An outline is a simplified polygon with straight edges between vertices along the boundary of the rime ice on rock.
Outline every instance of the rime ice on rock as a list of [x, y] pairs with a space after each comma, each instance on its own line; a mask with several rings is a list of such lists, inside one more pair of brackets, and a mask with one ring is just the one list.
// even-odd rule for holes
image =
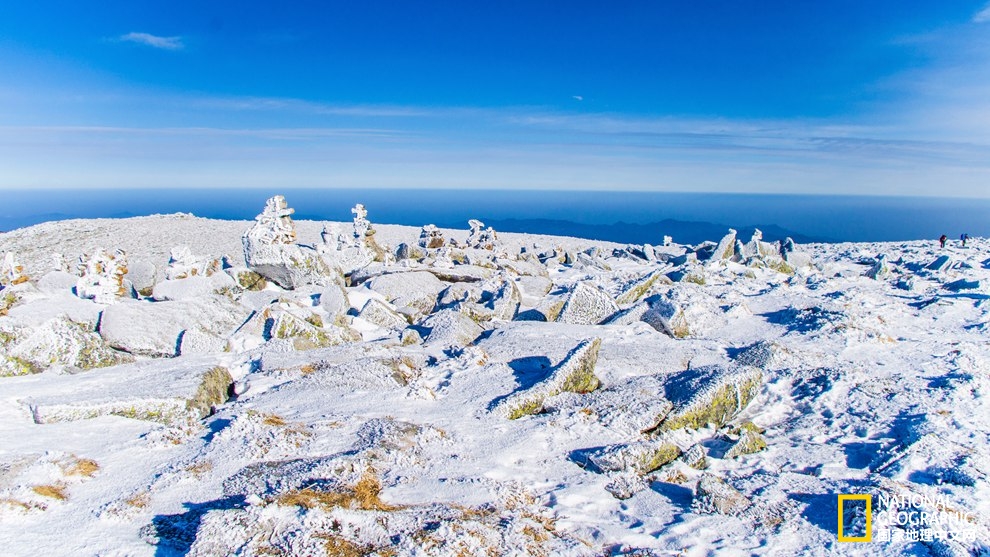
[[352, 214], [354, 214], [353, 225], [354, 236], [357, 240], [369, 235], [369, 231], [372, 230], [370, 221], [367, 218], [367, 211], [363, 204], [356, 204], [354, 208], [351, 209]]
[[475, 219], [469, 220], [470, 232], [467, 242], [468, 247], [476, 249], [482, 249], [492, 251], [500, 247], [500, 243], [497, 237], [497, 234], [493, 228], [489, 227], [485, 230], [483, 222]]
[[262, 213], [255, 218], [256, 222], [242, 237], [245, 259], [249, 268], [253, 271], [287, 289], [292, 289], [305, 284], [327, 285], [334, 282], [335, 274], [314, 249], [296, 244], [296, 231], [290, 215], [295, 211], [288, 207], [283, 196], [278, 195], [269, 199]]
[[11, 286], [24, 283], [29, 280], [28, 276], [24, 274], [24, 267], [17, 261], [15, 252], [6, 252], [0, 262], [0, 285], [7, 286]]
[[419, 246], [423, 248], [432, 249], [443, 247], [445, 243], [444, 237], [441, 231], [433, 224], [428, 224], [424, 226], [423, 225], [419, 239]]
[[735, 250], [737, 231], [730, 228], [727, 235], [722, 238], [716, 247], [713, 258], [716, 260], [727, 260], [731, 259], [736, 255]]
[[189, 247], [184, 245], [173, 247], [170, 251], [170, 256], [167, 269], [165, 271], [165, 276], [167, 280], [171, 280], [184, 279], [193, 276], [210, 276], [222, 270], [223, 264], [221, 259], [206, 259], [194, 256]]
[[79, 270], [81, 275], [76, 284], [76, 295], [82, 298], [89, 298], [100, 304], [113, 304], [121, 297], [130, 297], [127, 287], [124, 282], [124, 277], [127, 272], [127, 262], [125, 252], [119, 249], [112, 254], [99, 248], [88, 260], [80, 256]]

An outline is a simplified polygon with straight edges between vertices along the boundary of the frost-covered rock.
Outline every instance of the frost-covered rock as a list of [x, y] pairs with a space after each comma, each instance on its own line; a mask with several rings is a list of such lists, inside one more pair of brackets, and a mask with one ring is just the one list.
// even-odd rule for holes
[[629, 378], [588, 394], [577, 395], [561, 394], [546, 403], [547, 409], [558, 410], [568, 409], [592, 417], [602, 426], [615, 433], [633, 437], [653, 431], [673, 408], [673, 404], [657, 393], [663, 392], [663, 377], [654, 374]]
[[501, 401], [495, 408], [495, 412], [512, 420], [527, 415], [539, 413], [543, 410], [546, 399], [563, 392], [586, 393], [592, 392], [600, 386], [601, 382], [595, 374], [595, 368], [602, 339], [595, 338], [583, 341], [576, 347], [552, 370], [547, 378], [526, 390], [514, 393]]
[[74, 322], [63, 316], [48, 321], [41, 326], [32, 330], [8, 350], [9, 356], [21, 360], [30, 362], [35, 369], [42, 370], [54, 365], [69, 366], [85, 370], [116, 365], [133, 360], [130, 356], [111, 349], [100, 336], [87, 325]]
[[725, 454], [725, 458], [729, 459], [758, 452], [767, 448], [767, 444], [764, 438], [759, 432], [752, 429], [744, 429], [739, 438]]
[[188, 246], [181, 245], [171, 249], [167, 268], [165, 270], [165, 279], [170, 280], [177, 280], [197, 276], [210, 276], [223, 270], [223, 263], [221, 258], [206, 258], [195, 256]]
[[695, 498], [692, 505], [696, 511], [709, 514], [716, 513], [733, 516], [738, 515], [748, 508], [752, 504], [748, 498], [719, 477], [705, 472], [699, 480], [695, 492]]
[[947, 255], [941, 255], [929, 264], [925, 266], [925, 269], [933, 271], [938, 272], [944, 271], [952, 267], [953, 263], [952, 259]]
[[478, 220], [473, 219], [469, 220], [470, 232], [467, 240], [467, 244], [470, 248], [494, 251], [501, 248], [501, 244], [497, 237], [497, 233], [490, 226], [486, 229], [484, 223]]
[[245, 290], [254, 292], [264, 290], [268, 285], [267, 280], [263, 276], [256, 272], [244, 267], [233, 267], [226, 270], [226, 272], [237, 284], [241, 288]]
[[396, 329], [405, 327], [408, 323], [406, 319], [383, 302], [374, 298], [370, 298], [364, 305], [358, 314], [359, 317], [375, 325], [384, 329]]
[[113, 304], [122, 298], [132, 298], [132, 292], [124, 280], [127, 270], [127, 261], [125, 252], [118, 249], [112, 254], [100, 248], [90, 258], [80, 257], [79, 271], [81, 275], [76, 284], [76, 293], [79, 297], [93, 299], [96, 303], [105, 304]]
[[149, 294], [157, 281], [157, 267], [152, 263], [143, 259], [129, 261], [126, 278], [138, 293], [143, 296]]
[[585, 282], [579, 282], [570, 293], [561, 310], [556, 320], [562, 323], [592, 325], [601, 323], [618, 310], [618, 306], [608, 294], [600, 289]]
[[686, 465], [697, 470], [701, 470], [706, 469], [708, 465], [706, 452], [701, 444], [694, 444], [680, 456], [680, 461]]
[[632, 472], [638, 475], [645, 475], [673, 461], [682, 454], [678, 446], [662, 436], [657, 438], [631, 443], [614, 445], [581, 451], [577, 451], [574, 456], [575, 461], [582, 466], [591, 468], [599, 472]]
[[783, 364], [787, 355], [787, 351], [777, 343], [770, 341], [762, 341], [746, 347], [742, 349], [734, 356], [734, 360], [741, 365], [750, 366], [766, 370], [772, 370], [779, 369]]
[[350, 307], [346, 292], [338, 285], [332, 285], [326, 287], [320, 291], [319, 302], [321, 308], [333, 319], [343, 315], [347, 312]]
[[228, 389], [233, 381], [227, 368], [208, 365], [177, 365], [170, 362], [147, 361], [127, 365], [95, 370], [82, 374], [63, 376], [50, 379], [53, 384], [58, 384], [60, 393], [29, 398], [25, 401], [36, 423], [43, 424], [81, 420], [109, 415], [113, 415], [168, 424], [181, 424], [207, 417], [214, 407], [224, 403], [228, 397]]
[[609, 324], [628, 324], [638, 321], [645, 322], [654, 329], [675, 338], [699, 337], [724, 324], [726, 320], [723, 312], [715, 299], [701, 287], [688, 283], [681, 283], [667, 290], [664, 294], [650, 296], [642, 302], [615, 315], [605, 322]]
[[154, 285], [152, 296], [156, 301], [177, 300], [183, 300], [208, 296], [233, 291], [237, 286], [235, 280], [226, 273], [219, 272], [209, 275], [192, 275], [187, 278], [164, 280]]
[[37, 285], [39, 289], [51, 291], [70, 291], [75, 288], [78, 278], [76, 275], [63, 271], [51, 271], [43, 276], [38, 281]]
[[295, 211], [288, 207], [283, 196], [275, 196], [268, 200], [264, 209], [256, 218], [256, 222], [242, 237], [245, 260], [250, 269], [286, 289], [293, 289], [306, 284], [325, 285], [340, 281], [339, 274], [326, 263], [315, 249], [296, 244], [296, 230], [290, 215]]
[[419, 323], [420, 328], [428, 330], [424, 337], [424, 343], [428, 345], [463, 347], [473, 343], [485, 330], [465, 313], [451, 309], [444, 309], [429, 316]]
[[12, 286], [28, 282], [29, 278], [24, 271], [24, 267], [18, 261], [14, 252], [6, 252], [0, 259], [0, 285], [5, 286]]
[[367, 287], [383, 296], [397, 307], [410, 306], [424, 313], [429, 313], [433, 311], [438, 295], [447, 285], [441, 281], [433, 274], [425, 271], [415, 271], [406, 273], [394, 273], [384, 274], [373, 278], [365, 283]]
[[178, 353], [180, 336], [186, 329], [199, 329], [225, 337], [247, 317], [248, 310], [224, 298], [210, 297], [179, 301], [149, 302], [125, 300], [104, 310], [99, 331], [102, 337], [111, 347], [134, 354], [156, 357], [172, 357]]
[[434, 249], [443, 247], [445, 244], [445, 239], [442, 232], [434, 224], [429, 224], [422, 227], [418, 243], [420, 247], [428, 249]]
[[621, 305], [633, 303], [641, 299], [650, 293], [657, 287], [661, 285], [669, 285], [673, 282], [661, 271], [654, 271], [637, 280], [628, 286], [616, 299], [616, 303]]
[[668, 431], [687, 427], [697, 429], [710, 424], [719, 427], [725, 425], [754, 399], [762, 387], [763, 375], [760, 369], [746, 366], [710, 365], [684, 371], [671, 377], [665, 385], [665, 397], [674, 404], [674, 409], [659, 426], [661, 430]]
[[863, 276], [876, 280], [881, 280], [887, 277], [891, 271], [886, 254], [879, 254], [876, 258], [870, 269], [865, 272]]
[[728, 232], [719, 242], [715, 248], [713, 258], [717, 260], [732, 260], [736, 255], [735, 247], [736, 245], [737, 231], [730, 228]]
[[281, 339], [291, 341], [293, 349], [301, 351], [327, 347], [360, 340], [360, 336], [352, 330], [334, 325], [325, 325], [316, 314], [310, 314], [308, 319], [299, 317], [288, 311], [273, 311], [266, 314], [266, 326], [268, 339]]
[[502, 280], [494, 289], [485, 305], [492, 310], [492, 317], [496, 319], [507, 320], [513, 320], [517, 314], [522, 300], [520, 292], [513, 281], [509, 280]]

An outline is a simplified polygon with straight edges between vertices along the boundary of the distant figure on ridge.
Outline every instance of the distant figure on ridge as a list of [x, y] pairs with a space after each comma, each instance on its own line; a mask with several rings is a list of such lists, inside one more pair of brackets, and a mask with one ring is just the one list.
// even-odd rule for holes
[[941, 249], [942, 248], [944, 248], [947, 240], [947, 236], [944, 234], [942, 234], [939, 239]]
[[968, 234], [964, 233], [960, 235], [960, 238], [962, 247], [966, 247], [966, 242], [968, 239]]

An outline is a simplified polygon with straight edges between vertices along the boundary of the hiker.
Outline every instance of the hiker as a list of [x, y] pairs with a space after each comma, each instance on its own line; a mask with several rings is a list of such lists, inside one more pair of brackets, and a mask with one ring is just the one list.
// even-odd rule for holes
[[947, 240], [947, 236], [945, 234], [941, 235], [939, 239], [941, 249], [942, 248], [944, 248]]
[[966, 247], [966, 242], [968, 239], [968, 234], [964, 233], [960, 235], [960, 238], [962, 247]]

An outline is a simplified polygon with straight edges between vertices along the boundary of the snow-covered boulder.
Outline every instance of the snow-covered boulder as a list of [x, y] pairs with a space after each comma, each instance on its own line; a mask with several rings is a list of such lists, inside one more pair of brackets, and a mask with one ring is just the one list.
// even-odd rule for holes
[[235, 280], [226, 273], [219, 272], [209, 275], [194, 275], [181, 279], [172, 279], [161, 281], [154, 285], [152, 296], [156, 301], [183, 300], [209, 296], [215, 294], [232, 291], [238, 287]]
[[737, 231], [730, 228], [727, 234], [720, 240], [715, 248], [713, 258], [717, 260], [732, 260], [736, 255], [735, 248], [737, 236]]
[[150, 302], [125, 300], [106, 309], [100, 323], [100, 334], [107, 343], [114, 348], [138, 355], [157, 357], [172, 357], [178, 353], [180, 337], [186, 329], [199, 329], [224, 337], [247, 317], [248, 310], [224, 298], [214, 296], [207, 298], [198, 298], [180, 301]]
[[264, 209], [256, 218], [256, 222], [242, 237], [245, 260], [249, 268], [282, 287], [288, 289], [293, 289], [306, 284], [325, 285], [332, 284], [340, 280], [339, 274], [326, 263], [315, 249], [296, 244], [296, 230], [290, 215], [295, 211], [288, 207], [283, 196], [275, 196], [268, 200]]
[[296, 315], [288, 311], [277, 310], [266, 314], [266, 326], [268, 339], [281, 339], [291, 341], [293, 349], [299, 351], [323, 348], [360, 340], [360, 336], [355, 332], [347, 328], [323, 323], [317, 315], [311, 314], [305, 318]]
[[40, 290], [49, 291], [71, 291], [75, 288], [78, 278], [77, 276], [64, 271], [57, 270], [47, 273], [38, 280], [37, 286]]
[[156, 283], [158, 270], [154, 264], [144, 259], [137, 259], [129, 262], [127, 272], [125, 278], [130, 281], [136, 291], [141, 295], [148, 295]]
[[510, 419], [515, 419], [528, 415], [538, 413], [543, 410], [546, 399], [564, 392], [585, 393], [592, 392], [600, 386], [601, 382], [595, 374], [595, 368], [602, 339], [595, 338], [583, 341], [570, 352], [550, 373], [547, 378], [526, 390], [514, 393], [501, 400], [495, 408], [496, 413]]
[[228, 369], [211, 365], [174, 364], [170, 362], [146, 361], [127, 365], [95, 370], [82, 374], [55, 377], [50, 379], [51, 393], [32, 397], [25, 401], [36, 423], [43, 424], [81, 420], [109, 415], [113, 415], [168, 424], [183, 424], [208, 416], [214, 407], [224, 403], [228, 397], [228, 390], [233, 381]]
[[892, 272], [886, 254], [879, 254], [876, 258], [870, 269], [865, 272], [863, 276], [876, 280], [881, 280], [887, 277]]
[[632, 472], [638, 475], [645, 475], [677, 459], [681, 454], [680, 448], [670, 440], [661, 436], [656, 438], [640, 441], [596, 448], [587, 450], [577, 451], [573, 457], [578, 464], [598, 472]]
[[319, 300], [320, 307], [333, 319], [343, 315], [349, 310], [350, 306], [346, 292], [338, 285], [332, 285], [324, 288], [320, 291]]
[[407, 319], [386, 304], [386, 303], [374, 298], [372, 298], [367, 301], [359, 312], [358, 317], [375, 325], [384, 329], [394, 329], [403, 328], [408, 325]]
[[613, 299], [607, 293], [596, 287], [585, 282], [581, 282], [576, 285], [567, 298], [556, 320], [562, 323], [592, 325], [601, 323], [620, 309]]
[[478, 220], [473, 219], [469, 220], [470, 232], [467, 240], [467, 244], [470, 248], [494, 251], [501, 248], [501, 244], [497, 237], [497, 233], [490, 226], [486, 229], [484, 223]]
[[87, 325], [74, 322], [63, 316], [48, 321], [25, 336], [6, 350], [9, 356], [23, 361], [30, 362], [35, 369], [42, 370], [54, 365], [68, 366], [85, 370], [116, 365], [133, 360], [130, 356], [111, 349], [100, 336]]
[[425, 271], [415, 271], [404, 273], [393, 273], [377, 276], [365, 283], [367, 287], [383, 296], [397, 307], [410, 306], [425, 314], [432, 312], [436, 303], [438, 295], [447, 285], [441, 281], [433, 274]]
[[709, 473], [704, 473], [696, 485], [695, 498], [692, 505], [696, 511], [707, 514], [716, 513], [733, 516], [740, 514], [751, 505], [751, 501], [741, 493], [719, 477]]
[[420, 322], [417, 326], [428, 331], [423, 338], [426, 345], [462, 347], [470, 344], [481, 335], [484, 329], [464, 313], [451, 309], [444, 309], [432, 314]]

